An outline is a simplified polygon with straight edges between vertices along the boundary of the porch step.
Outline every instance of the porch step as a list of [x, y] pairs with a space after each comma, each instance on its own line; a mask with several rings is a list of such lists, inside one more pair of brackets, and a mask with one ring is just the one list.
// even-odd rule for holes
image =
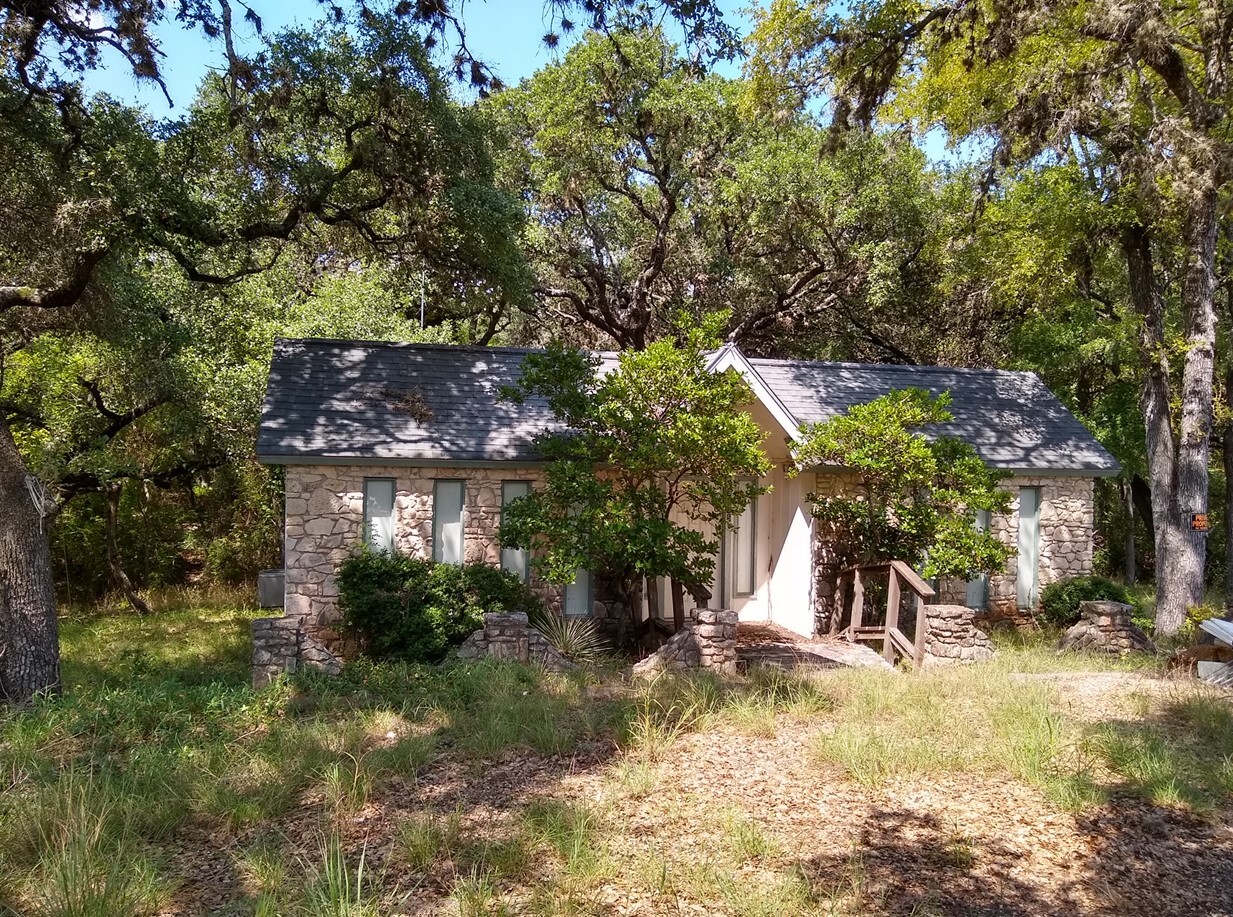
[[840, 640], [825, 640], [805, 642], [761, 642], [738, 645], [737, 656], [745, 667], [760, 665], [777, 667], [783, 669], [816, 668], [867, 667], [895, 670], [880, 654], [869, 647]]

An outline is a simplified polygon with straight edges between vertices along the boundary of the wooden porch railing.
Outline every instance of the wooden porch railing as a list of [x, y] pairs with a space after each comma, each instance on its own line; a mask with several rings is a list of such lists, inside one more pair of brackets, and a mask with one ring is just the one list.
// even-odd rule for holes
[[[840, 574], [837, 585], [838, 607], [832, 617], [831, 632], [853, 641], [882, 643], [884, 659], [893, 664], [897, 654], [913, 660], [914, 666], [922, 665], [928, 624], [925, 609], [926, 599], [934, 596], [935, 590], [906, 563], [896, 560], [885, 563], [859, 566], [843, 570]], [[865, 625], [865, 588], [870, 576], [887, 574], [887, 598], [884, 624], [880, 626]], [[916, 615], [914, 639], [909, 639], [901, 630], [899, 624], [900, 607], [905, 588], [915, 596]], [[846, 587], [850, 580], [853, 585], [853, 597], [851, 617], [848, 627], [840, 631]]]

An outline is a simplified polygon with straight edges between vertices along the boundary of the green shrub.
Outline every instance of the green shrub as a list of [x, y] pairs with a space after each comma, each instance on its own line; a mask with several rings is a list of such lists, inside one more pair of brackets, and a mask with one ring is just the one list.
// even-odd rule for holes
[[1048, 623], [1056, 626], [1067, 627], [1077, 622], [1080, 616], [1079, 603], [1086, 601], [1110, 600], [1132, 605], [1128, 592], [1122, 585], [1098, 576], [1083, 576], [1064, 580], [1046, 586], [1041, 594], [1041, 617]]
[[513, 575], [484, 564], [453, 565], [433, 563], [398, 554], [363, 551], [349, 556], [340, 567], [338, 578], [343, 629], [357, 639], [366, 655], [376, 658], [392, 658], [412, 662], [438, 662], [482, 625], [484, 613], [510, 611], [538, 612], [543, 605], [526, 584]]

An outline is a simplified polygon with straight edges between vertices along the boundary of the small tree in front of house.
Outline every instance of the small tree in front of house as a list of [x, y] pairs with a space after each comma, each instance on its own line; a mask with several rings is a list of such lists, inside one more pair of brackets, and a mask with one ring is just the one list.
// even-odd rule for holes
[[503, 396], [518, 402], [534, 396], [544, 397], [566, 431], [542, 436], [538, 444], [547, 463], [545, 486], [509, 504], [502, 513], [501, 540], [504, 546], [530, 548], [539, 571], [549, 582], [568, 584], [582, 568], [601, 575], [630, 609], [631, 624], [638, 625], [642, 580], [671, 577], [675, 620], [683, 623], [683, 591], [701, 592], [712, 580], [724, 521], [739, 515], [764, 488], [756, 483], [771, 467], [761, 447], [763, 432], [743, 408], [754, 399], [746, 382], [737, 372], [713, 373], [706, 368], [703, 333], [694, 332], [680, 344], [667, 340], [655, 341], [644, 350], [623, 352], [612, 370], [600, 375], [598, 361], [586, 352], [557, 346], [525, 358], [520, 382]]
[[926, 577], [956, 577], [965, 579], [1001, 569], [1012, 552], [987, 531], [977, 529], [977, 511], [1004, 512], [1009, 506], [1010, 494], [998, 485], [1004, 475], [988, 467], [970, 445], [950, 436], [925, 436], [924, 429], [951, 421], [949, 393], [933, 398], [927, 391], [911, 388], [893, 391], [866, 404], [852, 406], [846, 414], [805, 428], [795, 455], [799, 468], [825, 467], [859, 476], [853, 487], [837, 495], [809, 494], [816, 517], [831, 525], [845, 561], [858, 564], [900, 559], [920, 569]]

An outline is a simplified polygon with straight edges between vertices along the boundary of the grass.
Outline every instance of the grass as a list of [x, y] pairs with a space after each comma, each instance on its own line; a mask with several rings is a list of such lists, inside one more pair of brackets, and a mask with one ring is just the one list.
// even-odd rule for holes
[[838, 676], [839, 704], [834, 724], [820, 735], [814, 749], [820, 761], [838, 766], [848, 777], [870, 787], [939, 772], [962, 773], [1004, 773], [1038, 787], [1063, 809], [1076, 810], [1101, 799], [1090, 771], [1074, 758], [1084, 739], [1081, 726], [1058, 713], [1055, 689], [1043, 684], [1025, 684], [990, 665], [976, 668], [957, 668], [919, 677], [906, 678], [875, 670], [851, 670]]
[[[1200, 812], [1225, 805], [1233, 793], [1233, 712], [1225, 700], [1204, 695], [1128, 702], [1125, 717], [1087, 723], [1067, 713], [1057, 688], [1021, 675], [1145, 664], [1057, 656], [1046, 642], [1003, 638], [998, 661], [981, 667], [911, 676], [849, 669], [809, 679], [764, 669], [730, 682], [699, 674], [592, 691], [589, 676], [551, 677], [530, 669], [496, 663], [442, 668], [357, 662], [332, 680], [307, 673], [254, 692], [249, 683], [249, 621], [261, 612], [219, 593], [199, 608], [166, 596], [153, 616], [75, 613], [62, 623], [66, 696], [0, 715], [0, 912], [96, 916], [155, 914], [185, 889], [184, 857], [211, 857], [236, 878], [230, 914], [360, 915], [401, 912], [409, 895], [451, 897], [461, 913], [594, 913], [598, 888], [637, 886], [668, 908], [680, 895], [733, 914], [847, 913], [863, 882], [860, 858], [823, 880], [800, 873], [791, 843], [741, 806], [703, 807], [697, 826], [711, 835], [703, 861], [640, 850], [632, 863], [615, 852], [629, 849], [627, 812], [674, 790], [677, 747], [687, 733], [719, 729], [735, 743], [772, 738], [786, 728], [808, 736], [820, 779], [849, 779], [873, 788], [932, 773], [999, 774], [1038, 787], [1063, 811], [1079, 811], [1117, 793]], [[604, 797], [584, 800], [529, 786], [510, 811], [480, 813], [452, 797], [419, 798], [426, 772], [441, 767], [458, 786], [479, 785], [529, 754], [603, 769]], [[950, 862], [968, 869], [981, 858], [973, 840], [956, 828], [943, 845]], [[409, 801], [412, 808], [372, 820], [393, 799]]]

